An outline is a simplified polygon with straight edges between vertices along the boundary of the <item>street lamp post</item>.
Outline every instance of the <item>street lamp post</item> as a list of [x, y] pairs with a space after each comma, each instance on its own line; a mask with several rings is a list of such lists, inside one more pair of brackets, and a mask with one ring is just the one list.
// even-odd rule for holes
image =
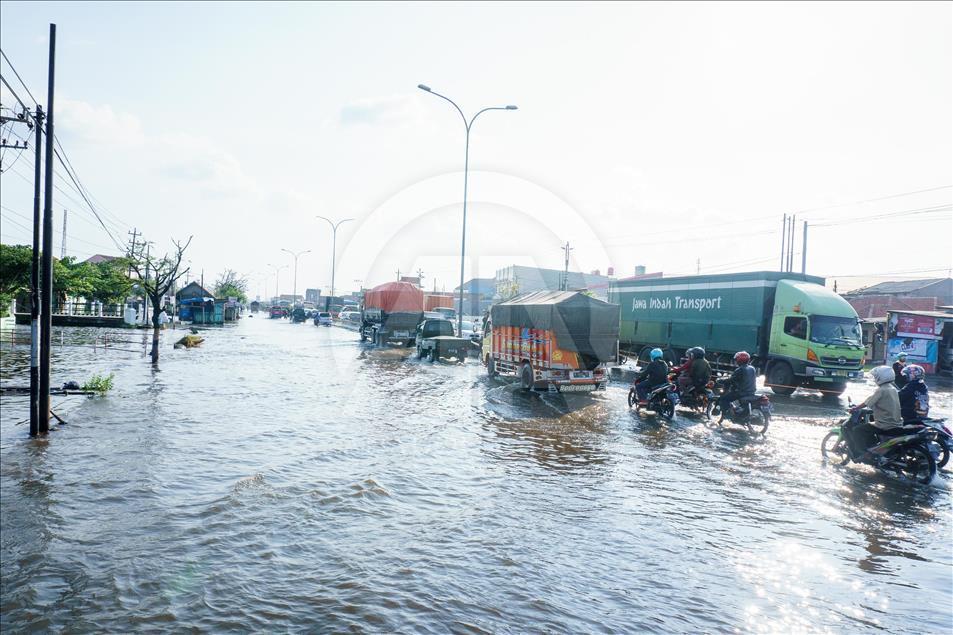
[[472, 126], [477, 117], [484, 112], [492, 110], [517, 110], [517, 106], [509, 105], [498, 107], [487, 107], [480, 110], [468, 121], [461, 108], [451, 99], [434, 91], [430, 87], [419, 83], [418, 88], [443, 99], [451, 103], [461, 116], [466, 131], [464, 185], [461, 254], [460, 281], [458, 324], [457, 334], [462, 333], [462, 324], [464, 297], [464, 278], [465, 256], [466, 224], [468, 178], [469, 141]]
[[298, 258], [303, 255], [310, 253], [311, 250], [306, 250], [296, 253], [291, 251], [287, 249], [282, 248], [281, 250], [286, 252], [292, 255], [294, 259], [294, 267], [292, 303], [292, 307], [294, 308], [296, 301], [296, 292], [297, 270], [297, 266]]
[[276, 282], [275, 303], [280, 303], [279, 288], [279, 272], [283, 269], [287, 268], [289, 266], [285, 265], [278, 266], [270, 263], [269, 262], [267, 266], [271, 267], [274, 271], [276, 278]]
[[332, 270], [331, 293], [325, 308], [329, 310], [331, 300], [332, 302], [335, 294], [335, 278], [336, 256], [336, 233], [339, 226], [345, 222], [355, 220], [351, 218], [342, 219], [336, 223], [325, 217], [318, 215], [316, 218], [322, 219], [329, 223], [332, 229]]

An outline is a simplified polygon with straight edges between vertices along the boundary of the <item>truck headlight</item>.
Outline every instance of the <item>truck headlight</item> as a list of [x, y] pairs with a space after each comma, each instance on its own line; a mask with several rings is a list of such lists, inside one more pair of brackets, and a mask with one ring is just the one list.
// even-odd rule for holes
[[826, 371], [820, 368], [808, 367], [807, 370], [809, 375], [816, 376], [826, 376]]

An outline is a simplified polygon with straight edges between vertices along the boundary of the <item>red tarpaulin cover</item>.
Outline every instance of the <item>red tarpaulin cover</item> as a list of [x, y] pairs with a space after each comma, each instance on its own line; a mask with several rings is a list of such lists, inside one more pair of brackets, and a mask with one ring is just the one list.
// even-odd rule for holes
[[389, 282], [377, 286], [365, 292], [364, 305], [366, 309], [379, 309], [387, 313], [400, 312], [423, 312], [423, 292], [413, 284], [405, 282]]

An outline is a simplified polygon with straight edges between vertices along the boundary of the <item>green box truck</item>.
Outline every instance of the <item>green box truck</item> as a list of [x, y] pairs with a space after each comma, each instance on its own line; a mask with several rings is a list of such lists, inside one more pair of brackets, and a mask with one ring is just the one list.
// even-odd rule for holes
[[703, 346], [715, 368], [728, 370], [735, 352], [746, 349], [752, 356], [754, 364], [765, 377], [765, 384], [780, 394], [789, 395], [799, 386], [841, 395], [849, 379], [861, 377], [864, 350], [857, 313], [845, 300], [825, 287], [823, 278], [783, 272], [752, 272], [744, 273], [613, 281], [610, 286], [609, 301], [620, 305], [620, 351], [645, 360], [651, 347], [661, 347], [670, 361], [675, 362], [692, 346]]

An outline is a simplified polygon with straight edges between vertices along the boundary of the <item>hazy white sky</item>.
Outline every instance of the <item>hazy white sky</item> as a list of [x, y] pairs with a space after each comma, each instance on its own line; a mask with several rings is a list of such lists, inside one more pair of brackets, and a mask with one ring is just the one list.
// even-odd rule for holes
[[[196, 274], [204, 268], [207, 282], [227, 266], [252, 275], [252, 294], [275, 291], [267, 263], [290, 264], [282, 248], [313, 251], [299, 260], [298, 288], [330, 285], [330, 230], [316, 215], [356, 218], [338, 231], [338, 289], [370, 285], [422, 267], [426, 285], [450, 290], [458, 284], [464, 138], [462, 120], [449, 104], [415, 88], [422, 82], [453, 98], [469, 114], [484, 106], [518, 104], [518, 112], [485, 112], [472, 132], [467, 274], [491, 277], [497, 268], [514, 263], [561, 267], [563, 242], [571, 241], [573, 268], [630, 274], [636, 264], [673, 273], [716, 272], [778, 268], [782, 214], [802, 210], [811, 223], [808, 272], [837, 278], [842, 289], [875, 280], [858, 275], [925, 277], [944, 275], [951, 264], [953, 157], [953, 10], [950, 3], [392, 4], [132, 4], [4, 2], [0, 7], [1, 46], [41, 104], [46, 101], [47, 24], [58, 24], [56, 132], [118, 239], [135, 226], [161, 248], [173, 237], [195, 236], [189, 255]], [[2, 159], [2, 241], [29, 242], [32, 156]], [[70, 209], [67, 254], [116, 253], [111, 240], [61, 178], [57, 195], [57, 253], [61, 209]], [[281, 271], [281, 292], [291, 292], [292, 276]], [[19, 88], [6, 62], [2, 76]], [[15, 103], [4, 88], [4, 108]]]

